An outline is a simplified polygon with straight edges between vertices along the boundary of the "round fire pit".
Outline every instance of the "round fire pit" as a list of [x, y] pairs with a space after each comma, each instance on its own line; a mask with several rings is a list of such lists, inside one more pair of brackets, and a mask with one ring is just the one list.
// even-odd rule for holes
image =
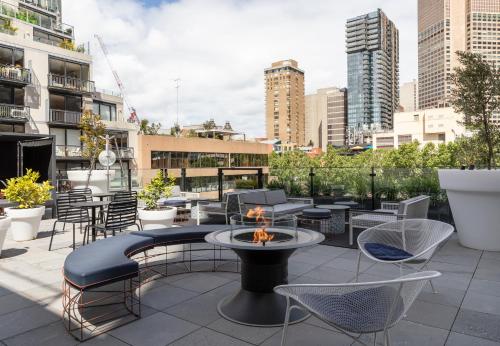
[[[274, 294], [273, 287], [288, 283], [288, 259], [296, 249], [317, 244], [324, 240], [324, 236], [318, 232], [294, 227], [280, 227], [278, 222], [274, 222], [272, 226], [267, 227], [257, 226], [250, 227], [247, 223], [229, 229], [217, 231], [207, 235], [205, 239], [208, 243], [233, 249], [241, 260], [241, 287], [238, 292], [221, 300], [218, 306], [219, 313], [225, 318], [231, 321], [246, 325], [270, 327], [283, 325], [286, 308], [286, 299], [282, 296]], [[310, 315], [294, 308], [291, 313], [290, 322], [295, 323], [301, 321]], [[256, 234], [265, 230], [265, 234]]]

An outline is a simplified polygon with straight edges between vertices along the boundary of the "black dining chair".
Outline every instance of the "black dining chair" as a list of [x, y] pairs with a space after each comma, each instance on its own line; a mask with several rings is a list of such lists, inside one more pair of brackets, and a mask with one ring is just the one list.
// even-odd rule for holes
[[87, 201], [92, 201], [92, 190], [89, 188], [76, 188], [68, 191], [69, 194], [72, 195], [83, 195], [85, 196]]
[[119, 191], [115, 193], [112, 198], [112, 201], [124, 201], [132, 199], [133, 200], [137, 200], [137, 192], [135, 191]]
[[104, 223], [95, 225], [87, 226], [83, 237], [88, 241], [90, 228], [94, 228], [96, 232], [102, 232], [105, 238], [107, 237], [107, 232], [111, 231], [113, 236], [116, 234], [116, 231], [122, 231], [131, 226], [136, 226], [140, 232], [141, 226], [137, 222], [137, 199], [127, 199], [129, 200], [112, 201], [108, 206]]
[[80, 202], [86, 202], [88, 198], [84, 195], [78, 194], [61, 193], [56, 195], [56, 208], [57, 218], [53, 225], [49, 247], [49, 251], [51, 251], [54, 236], [56, 232], [56, 227], [57, 223], [63, 223], [63, 233], [66, 223], [72, 224], [73, 240], [73, 249], [75, 249], [75, 225], [80, 224], [80, 231], [85, 223], [87, 228], [90, 223], [90, 220], [88, 210], [79, 208], [72, 207], [70, 204]]

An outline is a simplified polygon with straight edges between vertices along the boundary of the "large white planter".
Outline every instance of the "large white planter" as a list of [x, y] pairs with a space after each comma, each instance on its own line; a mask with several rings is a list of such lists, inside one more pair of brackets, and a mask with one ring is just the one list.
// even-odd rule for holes
[[494, 251], [500, 251], [500, 170], [443, 170], [438, 171], [441, 188], [446, 190], [451, 209], [457, 230], [460, 243], [464, 246], [475, 249]]
[[11, 224], [11, 218], [7, 217], [1, 217], [0, 220], [0, 258], [1, 256], [2, 250], [4, 242], [6, 237], [7, 231], [9, 228]]
[[[93, 170], [91, 174], [89, 185], [88, 187], [92, 190], [92, 193], [102, 193], [107, 192], [107, 170]], [[71, 170], [67, 172], [68, 178], [72, 184], [72, 188], [80, 189], [86, 187], [88, 176], [88, 170]], [[114, 177], [115, 173], [114, 169], [109, 171], [110, 177], [110, 182]]]
[[45, 205], [40, 207], [27, 209], [10, 208], [6, 208], [5, 211], [6, 213], [12, 220], [10, 227], [10, 232], [14, 241], [27, 241], [31, 240], [36, 239], [39, 229], [41, 220], [45, 212]]
[[164, 207], [164, 209], [158, 210], [151, 210], [139, 209], [138, 214], [143, 230], [159, 229], [164, 228], [172, 227], [174, 219], [177, 213], [177, 208], [173, 207]]

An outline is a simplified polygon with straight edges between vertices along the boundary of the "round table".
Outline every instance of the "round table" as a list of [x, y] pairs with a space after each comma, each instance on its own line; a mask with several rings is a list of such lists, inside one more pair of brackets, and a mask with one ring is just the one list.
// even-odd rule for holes
[[346, 217], [345, 213], [351, 208], [346, 205], [335, 204], [333, 205], [318, 205], [317, 207], [322, 209], [326, 209], [330, 210], [331, 214], [331, 229], [334, 234], [340, 234], [345, 232]]
[[336, 202], [333, 204], [338, 205], [342, 205], [347, 206], [354, 209], [359, 207], [359, 203], [354, 201], [339, 201], [341, 202]]
[[100, 201], [104, 201], [102, 200], [107, 197], [112, 197], [117, 193], [111, 192], [105, 192], [101, 193], [94, 193], [93, 192], [92, 197], [99, 198]]
[[[85, 202], [79, 202], [71, 203], [70, 206], [74, 208], [87, 209], [91, 209], [91, 218], [92, 226], [96, 225], [96, 209], [98, 208], [102, 208], [110, 204], [110, 202], [108, 201], [89, 201]], [[96, 241], [96, 232], [94, 227], [90, 227], [92, 228], [92, 241]]]

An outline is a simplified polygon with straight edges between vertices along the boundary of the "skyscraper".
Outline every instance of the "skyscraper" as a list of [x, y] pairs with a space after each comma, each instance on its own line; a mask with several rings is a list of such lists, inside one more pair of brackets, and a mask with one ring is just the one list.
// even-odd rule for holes
[[306, 95], [305, 99], [306, 109], [305, 113], [306, 127], [306, 143], [312, 142], [314, 146], [326, 151], [328, 144], [337, 147], [341, 147], [345, 145], [347, 114], [347, 91], [345, 88], [341, 89], [334, 87], [328, 88], [318, 89], [315, 94]]
[[305, 116], [304, 93], [304, 71], [298, 68], [298, 63], [294, 60], [290, 59], [272, 63], [272, 66], [264, 70], [266, 87], [266, 134], [269, 139], [280, 139], [282, 143], [293, 144], [300, 146], [305, 145]]
[[413, 81], [402, 84], [400, 90], [400, 105], [403, 109], [404, 112], [409, 112], [414, 111], [418, 109], [418, 83], [415, 79]]
[[392, 127], [392, 118], [399, 105], [399, 33], [393, 22], [389, 20], [381, 9], [374, 12], [347, 20], [346, 29], [346, 40], [348, 60], [348, 125], [351, 130], [362, 131]]
[[419, 108], [424, 109], [447, 106], [451, 90], [448, 78], [454, 67], [458, 66], [456, 51], [468, 51], [479, 53], [488, 61], [500, 65], [500, 0], [418, 0], [418, 56]]

